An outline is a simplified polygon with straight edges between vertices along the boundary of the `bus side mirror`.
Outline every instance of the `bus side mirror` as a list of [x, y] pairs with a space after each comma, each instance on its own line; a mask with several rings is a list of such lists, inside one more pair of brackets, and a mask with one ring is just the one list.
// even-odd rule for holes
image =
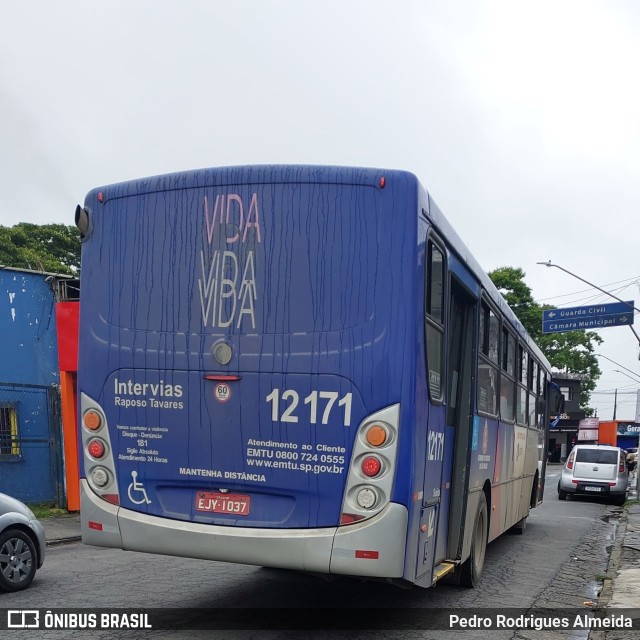
[[80, 232], [82, 239], [86, 237], [89, 231], [90, 222], [89, 213], [88, 209], [84, 208], [79, 205], [77, 205], [75, 213], [75, 222], [76, 226]]

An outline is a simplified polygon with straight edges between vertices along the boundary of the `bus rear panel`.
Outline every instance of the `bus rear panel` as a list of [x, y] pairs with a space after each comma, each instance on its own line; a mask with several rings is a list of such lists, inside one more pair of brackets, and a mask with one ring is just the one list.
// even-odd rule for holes
[[183, 173], [109, 186], [89, 192], [83, 210], [88, 225], [83, 239], [79, 369], [83, 542], [141, 551], [324, 572], [398, 578], [403, 577], [411, 474], [395, 474], [400, 462], [411, 465], [411, 436], [415, 357], [417, 182], [410, 173], [295, 167], [248, 167]]

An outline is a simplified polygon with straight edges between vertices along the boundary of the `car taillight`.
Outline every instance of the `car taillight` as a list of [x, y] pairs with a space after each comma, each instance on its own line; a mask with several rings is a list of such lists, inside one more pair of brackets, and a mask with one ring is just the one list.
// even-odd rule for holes
[[625, 460], [623, 456], [621, 454], [619, 464], [619, 473], [623, 473], [625, 470]]
[[567, 461], [567, 469], [573, 469], [573, 466], [575, 454], [576, 453], [572, 452], [569, 457]]

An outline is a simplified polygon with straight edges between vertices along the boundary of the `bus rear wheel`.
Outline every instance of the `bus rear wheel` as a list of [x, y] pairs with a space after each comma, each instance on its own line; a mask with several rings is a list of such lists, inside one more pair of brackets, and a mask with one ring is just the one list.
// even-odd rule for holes
[[460, 585], [469, 588], [475, 587], [479, 582], [481, 577], [484, 564], [486, 549], [488, 538], [488, 514], [486, 498], [484, 492], [481, 492], [474, 522], [473, 535], [471, 546], [471, 552], [469, 557], [462, 565], [460, 569]]

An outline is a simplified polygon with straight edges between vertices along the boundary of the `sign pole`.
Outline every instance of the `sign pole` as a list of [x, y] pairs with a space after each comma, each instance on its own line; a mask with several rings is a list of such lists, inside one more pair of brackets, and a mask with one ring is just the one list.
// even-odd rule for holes
[[[577, 275], [561, 266], [553, 263], [550, 260], [546, 262], [537, 262], [537, 264], [549, 267], [554, 267], [559, 269], [581, 281], [588, 285], [625, 304], [628, 304], [631, 310], [640, 312], [640, 309], [609, 292]], [[629, 325], [630, 328], [638, 342], [640, 347], [640, 337], [631, 325]], [[639, 360], [640, 358], [640, 351], [639, 353]]]

